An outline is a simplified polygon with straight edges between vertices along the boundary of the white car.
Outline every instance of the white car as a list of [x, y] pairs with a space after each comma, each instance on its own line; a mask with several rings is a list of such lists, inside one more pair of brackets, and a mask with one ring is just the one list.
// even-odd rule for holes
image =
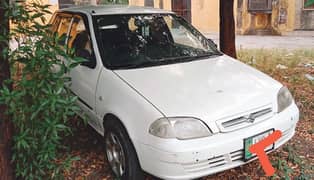
[[79, 98], [78, 104], [89, 118], [89, 124], [99, 133], [104, 136], [105, 152], [108, 161], [116, 177], [122, 179], [143, 179], [142, 170], [157, 177], [165, 179], [190, 179], [205, 176], [239, 166], [257, 158], [248, 151], [249, 147], [275, 130], [282, 131], [282, 137], [264, 150], [269, 152], [286, 143], [294, 134], [299, 115], [299, 111], [288, 89], [267, 75], [218, 51], [214, 43], [206, 38], [186, 21], [172, 12], [153, 8], [120, 6], [90, 6], [58, 10], [52, 18], [52, 30], [61, 36], [66, 35], [66, 39], [59, 44], [74, 48], [77, 55], [88, 60], [69, 72], [72, 79], [70, 88]]

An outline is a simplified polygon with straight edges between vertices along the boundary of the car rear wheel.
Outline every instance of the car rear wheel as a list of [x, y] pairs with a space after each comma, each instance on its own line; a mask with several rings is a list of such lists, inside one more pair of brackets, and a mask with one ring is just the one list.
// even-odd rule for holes
[[112, 171], [117, 179], [135, 180], [139, 180], [144, 179], [142, 171], [139, 164], [136, 152], [130, 139], [124, 127], [120, 123], [111, 121], [106, 124], [105, 127], [106, 131], [105, 136], [105, 149], [107, 160], [110, 166]]

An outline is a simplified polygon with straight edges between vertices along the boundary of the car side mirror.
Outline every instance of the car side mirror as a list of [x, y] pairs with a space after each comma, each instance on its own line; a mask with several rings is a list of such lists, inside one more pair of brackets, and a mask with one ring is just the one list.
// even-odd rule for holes
[[92, 69], [96, 67], [96, 60], [94, 56], [90, 56], [90, 58], [86, 59], [85, 57], [86, 61], [82, 62], [81, 65], [84, 66], [88, 67]]
[[77, 56], [84, 58], [87, 61], [82, 62], [81, 65], [84, 66], [91, 68], [95, 68], [96, 66], [96, 59], [94, 55], [95, 54], [90, 54], [88, 50], [84, 49], [80, 49], [77, 53]]
[[210, 44], [213, 44], [217, 49], [218, 46], [217, 45], [212, 39], [208, 38], [207, 40], [208, 40]]

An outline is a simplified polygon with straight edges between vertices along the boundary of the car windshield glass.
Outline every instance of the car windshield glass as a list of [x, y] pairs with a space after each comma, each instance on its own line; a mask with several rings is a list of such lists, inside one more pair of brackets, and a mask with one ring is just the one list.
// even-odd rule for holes
[[147, 14], [145, 15], [111, 15], [95, 16], [94, 21], [98, 46], [101, 53], [104, 64], [111, 69], [123, 69], [143, 67], [183, 62], [203, 59], [213, 56], [221, 55], [221, 53], [216, 49], [214, 44], [206, 39], [204, 36], [183, 19], [171, 14], [158, 15], [154, 14]]

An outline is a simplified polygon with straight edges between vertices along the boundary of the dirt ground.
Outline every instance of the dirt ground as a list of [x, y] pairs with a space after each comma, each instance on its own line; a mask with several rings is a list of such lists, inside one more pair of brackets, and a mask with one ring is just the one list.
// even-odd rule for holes
[[[260, 70], [268, 74], [288, 87], [292, 93], [300, 110], [300, 120], [297, 126], [296, 133], [292, 140], [276, 151], [270, 154], [270, 158], [273, 165], [276, 169], [276, 174], [270, 179], [314, 179], [314, 81], [309, 77], [314, 76], [314, 49], [288, 51], [290, 50], [270, 50], [257, 49], [253, 50], [241, 50], [237, 53], [240, 60], [251, 65]], [[103, 138], [88, 126], [78, 125], [72, 122], [76, 129], [72, 137], [68, 137], [64, 143], [70, 145], [70, 154], [74, 156], [78, 156], [80, 160], [73, 162], [71, 171], [65, 172], [66, 179], [88, 179], [92, 180], [105, 179], [113, 179], [111, 172], [104, 156]], [[245, 165], [203, 178], [204, 180], [225, 179], [269, 179], [269, 177], [265, 177], [262, 169], [258, 161], [254, 161]], [[155, 178], [147, 175], [147, 179], [157, 179]]]

